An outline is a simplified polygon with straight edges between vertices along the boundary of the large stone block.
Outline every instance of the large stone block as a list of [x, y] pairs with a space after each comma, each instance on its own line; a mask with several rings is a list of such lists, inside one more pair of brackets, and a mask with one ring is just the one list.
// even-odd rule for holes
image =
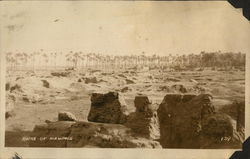
[[29, 141], [29, 147], [89, 147], [110, 148], [161, 148], [160, 142], [150, 140], [145, 138], [133, 137], [130, 129], [122, 125], [118, 124], [108, 124], [88, 122], [77, 122], [61, 121], [56, 122], [52, 122], [47, 124], [41, 125], [37, 125], [33, 131], [31, 135], [39, 139], [41, 138], [46, 140]]
[[160, 125], [160, 135], [161, 135], [160, 139], [161, 145], [165, 148], [199, 148], [200, 144], [199, 139], [201, 130], [202, 120], [211, 115], [215, 113], [214, 107], [211, 102], [211, 96], [207, 94], [202, 94], [198, 96], [194, 95], [169, 94], [168, 94], [164, 98], [157, 111], [158, 113]]
[[58, 114], [58, 121], [77, 121], [77, 119], [72, 113], [64, 111], [60, 111]]
[[88, 121], [104, 123], [106, 123], [121, 124], [126, 122], [127, 117], [129, 113], [125, 101], [122, 96], [115, 92], [110, 92], [106, 94], [97, 93], [93, 93], [91, 99], [91, 107], [90, 111], [88, 115]]
[[71, 131], [71, 126], [76, 122], [70, 121], [60, 121], [56, 122], [51, 122], [47, 124], [37, 125], [36, 125], [31, 134], [31, 137], [36, 139], [34, 140], [30, 140], [29, 142], [29, 146], [32, 147], [67, 147], [67, 140], [63, 139], [68, 137]]
[[217, 113], [217, 114], [212, 115], [205, 119], [202, 124], [202, 128], [200, 142], [200, 148], [223, 148], [227, 149], [232, 148], [240, 148], [244, 140], [241, 135], [241, 134], [236, 131], [233, 126], [232, 119], [231, 117], [225, 114], [221, 114]]
[[157, 107], [157, 105], [151, 103], [148, 98], [147, 96], [137, 96], [134, 101], [136, 109], [136, 112], [131, 113], [129, 116], [127, 121], [125, 125], [130, 128], [132, 129], [132, 130], [136, 135], [152, 139], [159, 139], [160, 135], [159, 128], [159, 123], [156, 109]]

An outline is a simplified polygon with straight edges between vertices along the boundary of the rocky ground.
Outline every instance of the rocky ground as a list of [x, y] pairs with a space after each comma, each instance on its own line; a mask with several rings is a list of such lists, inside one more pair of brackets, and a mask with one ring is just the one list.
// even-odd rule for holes
[[[213, 129], [206, 123], [210, 120], [224, 123], [229, 120], [233, 129], [229, 126], [224, 129], [233, 132], [235, 129], [238, 133], [229, 134], [229, 136], [238, 136], [237, 141], [244, 136], [244, 126], [237, 127], [237, 122], [243, 123], [244, 116], [239, 117], [239, 112], [238, 105], [244, 105], [245, 93], [245, 72], [236, 70], [228, 71], [219, 71], [205, 70], [203, 71], [167, 72], [157, 69], [154, 70], [138, 70], [114, 71], [87, 70], [79, 71], [72, 70], [42, 71], [8, 71], [6, 79], [6, 138], [5, 142], [6, 146], [49, 146], [54, 147], [55, 145], [40, 143], [37, 145], [28, 141], [24, 141], [22, 137], [28, 137], [36, 133], [42, 136], [41, 132], [50, 130], [52, 126], [55, 130], [55, 134], [52, 130], [46, 135], [56, 135], [62, 129], [70, 129], [66, 136], [79, 137], [78, 144], [66, 143], [56, 145], [60, 147], [133, 147], [165, 148], [172, 147], [188, 148], [189, 142], [177, 145], [173, 144], [169, 145], [176, 138], [170, 139], [162, 139], [162, 136], [166, 136], [169, 132], [167, 131], [162, 133], [163, 127], [161, 127], [162, 122], [166, 125], [161, 117], [163, 111], [159, 111], [158, 107], [175, 108], [169, 104], [164, 104], [164, 100], [168, 94], [174, 94], [187, 95], [212, 94], [212, 99], [213, 111], [209, 116], [203, 119], [199, 118], [200, 123], [195, 126]], [[172, 121], [170, 123], [179, 127], [187, 123], [182, 122], [181, 114], [190, 114], [189, 111], [179, 111], [175, 110], [173, 120], [180, 121], [176, 123]], [[204, 130], [199, 133], [199, 141], [204, 143], [216, 133], [218, 138], [218, 132], [216, 131], [209, 135], [204, 135]], [[104, 95], [109, 92], [115, 92], [119, 94], [119, 99], [112, 99], [112, 104], [100, 102], [105, 98], [105, 102], [111, 100], [110, 98]], [[217, 147], [221, 144], [209, 143], [197, 145], [195, 148], [209, 148], [213, 145], [215, 146], [211, 148], [223, 148], [228, 146]], [[143, 96], [143, 101], [146, 101], [146, 108], [140, 108], [136, 102], [135, 98]], [[94, 109], [98, 100], [103, 110], [99, 111]], [[195, 109], [189, 109], [195, 112], [201, 112], [200, 106], [204, 104], [196, 105]], [[182, 100], [176, 107], [189, 107]], [[59, 117], [60, 112], [70, 113], [69, 117]], [[159, 116], [159, 123], [153, 116], [156, 111]], [[84, 136], [91, 136], [88, 140], [83, 136], [86, 130], [90, 133]], [[186, 130], [177, 130], [172, 126], [170, 128], [179, 133]], [[186, 140], [186, 136], [180, 135], [179, 140]], [[137, 126], [144, 134], [136, 133]], [[115, 112], [112, 116], [107, 118], [105, 114], [113, 114], [110, 112]], [[58, 132], [57, 128], [59, 124], [63, 125]], [[74, 129], [76, 125], [80, 125], [77, 131]], [[237, 147], [238, 145], [234, 143], [230, 146]], [[105, 116], [96, 115], [101, 112]], [[161, 129], [157, 131], [157, 123]], [[222, 131], [222, 138], [216, 140], [224, 140]], [[188, 115], [189, 122], [193, 123]], [[117, 103], [125, 103], [119, 105], [117, 108]], [[79, 131], [84, 133], [79, 136]], [[223, 116], [217, 116], [223, 112]], [[148, 132], [147, 126], [151, 128]], [[97, 93], [97, 97], [92, 96]], [[111, 136], [117, 136], [113, 139]], [[124, 114], [124, 118], [120, 117]], [[84, 129], [87, 125], [88, 129]], [[195, 137], [187, 137], [190, 139]], [[195, 105], [194, 103], [188, 104]]]

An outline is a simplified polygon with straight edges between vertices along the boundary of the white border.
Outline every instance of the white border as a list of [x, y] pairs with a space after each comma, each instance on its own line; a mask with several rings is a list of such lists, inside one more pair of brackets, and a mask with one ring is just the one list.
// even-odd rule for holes
[[[104, 149], [98, 148], [4, 148], [5, 122], [5, 57], [2, 51], [1, 41], [5, 38], [1, 36], [0, 42], [0, 76], [1, 74], [0, 87], [1, 92], [0, 99], [0, 105], [1, 103], [0, 112], [0, 154], [11, 152], [16, 152], [25, 159], [32, 158], [32, 159], [39, 158], [49, 159], [52, 158], [71, 158], [69, 159], [78, 158], [119, 158], [123, 159], [132, 158], [139, 158], [150, 159], [155, 158], [184, 159], [182, 158], [189, 159], [228, 159], [233, 153], [237, 149], [222, 149], [218, 150], [214, 149], [116, 149], [108, 148]], [[246, 56], [246, 78], [245, 89], [246, 107], [245, 111], [246, 113], [245, 118], [246, 123], [245, 132], [247, 138], [250, 134], [250, 123], [249, 125], [250, 117], [250, 100], [250, 88], [249, 84], [250, 80], [250, 57], [249, 52]], [[1, 29], [0, 34], [1, 35]]]

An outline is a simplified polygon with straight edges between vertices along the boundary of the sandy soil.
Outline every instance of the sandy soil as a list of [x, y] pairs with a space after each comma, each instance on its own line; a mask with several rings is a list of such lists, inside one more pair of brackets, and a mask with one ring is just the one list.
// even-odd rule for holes
[[[90, 71], [72, 71], [65, 77], [52, 76], [50, 71], [22, 71], [8, 72], [6, 77], [9, 87], [6, 93], [6, 109], [9, 115], [6, 121], [6, 146], [28, 146], [15, 140], [20, 140], [22, 133], [27, 135], [29, 131], [32, 131], [35, 125], [44, 123], [46, 120], [57, 121], [57, 116], [59, 111], [66, 111], [70, 112], [76, 116], [78, 120], [87, 120], [87, 116], [90, 108], [90, 97], [92, 92], [100, 92], [117, 91], [124, 96], [129, 109], [132, 113], [135, 110], [133, 102], [135, 96], [141, 94], [146, 95], [155, 103], [160, 104], [166, 94], [171, 93], [190, 93], [194, 94], [207, 93], [211, 93], [214, 98], [214, 104], [217, 111], [225, 110], [225, 107], [229, 107], [234, 100], [242, 101], [245, 97], [245, 73], [241, 71], [232, 71], [228, 72], [207, 70], [203, 71], [177, 72], [165, 72], [157, 70], [143, 71], [134, 71], [109, 72], [88, 70]], [[92, 78], [96, 76], [96, 81], [88, 83], [85, 82], [87, 78]], [[17, 139], [12, 139], [15, 134]]]

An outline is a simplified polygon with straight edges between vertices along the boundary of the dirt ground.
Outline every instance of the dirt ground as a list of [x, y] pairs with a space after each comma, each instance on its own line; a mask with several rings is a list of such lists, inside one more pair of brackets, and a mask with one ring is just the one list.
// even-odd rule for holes
[[[240, 101], [244, 101], [245, 97], [245, 72], [236, 70], [232, 71], [218, 71], [206, 70], [202, 71], [166, 72], [157, 70], [123, 71], [101, 71], [97, 70], [71, 71], [65, 76], [52, 75], [51, 72], [63, 72], [61, 71], [14, 71], [7, 71], [6, 84], [6, 111], [8, 115], [6, 119], [6, 146], [27, 146], [27, 143], [20, 140], [24, 136], [28, 136], [30, 131], [32, 131], [35, 125], [44, 123], [46, 120], [53, 121], [57, 120], [58, 111], [68, 111], [75, 115], [78, 120], [86, 121], [90, 106], [90, 101], [91, 93], [96, 92], [118, 91], [125, 99], [131, 113], [135, 110], [133, 102], [136, 95], [147, 95], [152, 102], [160, 104], [166, 94], [171, 93], [182, 93], [193, 94], [208, 93], [212, 94], [216, 111], [221, 111], [230, 106], [235, 100]], [[96, 77], [96, 80], [91, 79]]]

